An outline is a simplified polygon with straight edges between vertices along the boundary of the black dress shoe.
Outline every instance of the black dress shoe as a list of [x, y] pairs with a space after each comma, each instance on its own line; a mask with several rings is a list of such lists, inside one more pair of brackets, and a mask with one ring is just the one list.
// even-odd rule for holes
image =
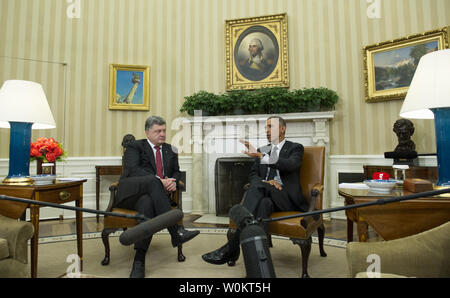
[[220, 265], [225, 263], [234, 264], [239, 257], [240, 253], [240, 249], [239, 248], [235, 249], [230, 249], [230, 245], [228, 243], [216, 250], [206, 254], [202, 255], [202, 259], [208, 263]]
[[176, 247], [192, 239], [200, 233], [201, 232], [197, 230], [193, 231], [189, 231], [183, 228], [184, 227], [179, 227], [176, 234], [176, 237], [172, 237], [172, 246], [175, 247]]
[[137, 260], [136, 260], [133, 262], [132, 271], [130, 275], [130, 278], [145, 278], [145, 263], [141, 261]]

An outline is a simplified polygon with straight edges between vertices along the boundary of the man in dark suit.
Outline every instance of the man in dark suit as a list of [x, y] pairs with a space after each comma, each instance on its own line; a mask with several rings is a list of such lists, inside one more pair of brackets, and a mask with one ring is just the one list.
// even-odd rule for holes
[[[166, 138], [166, 124], [165, 120], [157, 116], [150, 116], [145, 123], [145, 131], [147, 138], [135, 141], [128, 145], [123, 156], [123, 172], [120, 178], [117, 193], [117, 198], [116, 207], [131, 209], [136, 210], [148, 218], [152, 218], [162, 214], [171, 210], [169, 195], [171, 192], [176, 190], [180, 177], [180, 173], [178, 159], [178, 155], [175, 148], [165, 142]], [[130, 277], [145, 277], [145, 256], [152, 237], [150, 237], [136, 242], [134, 247], [136, 252]], [[197, 231], [188, 231], [176, 224], [168, 228], [172, 241], [172, 246], [175, 247], [191, 239], [200, 233]]]
[[[257, 218], [269, 218], [271, 213], [275, 211], [307, 211], [308, 207], [306, 200], [302, 195], [299, 175], [304, 151], [303, 145], [285, 140], [286, 124], [284, 119], [277, 116], [273, 116], [266, 120], [266, 134], [269, 144], [256, 150], [248, 141], [240, 140], [248, 150], [242, 152], [256, 159], [249, 173], [250, 186], [241, 204]], [[203, 255], [202, 257], [206, 262], [214, 264], [223, 264], [229, 261], [236, 261], [240, 255], [239, 243], [240, 229], [238, 228], [235, 233], [225, 245], [214, 251]], [[264, 224], [263, 228], [268, 234], [268, 224]]]

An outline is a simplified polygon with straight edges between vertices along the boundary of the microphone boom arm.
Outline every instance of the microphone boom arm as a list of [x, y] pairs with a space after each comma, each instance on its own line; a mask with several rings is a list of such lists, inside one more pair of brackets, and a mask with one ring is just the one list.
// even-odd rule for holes
[[0, 200], [6, 200], [29, 204], [41, 205], [41, 206], [65, 209], [73, 211], [78, 211], [91, 213], [103, 215], [108, 216], [122, 217], [130, 219], [134, 219], [140, 221], [146, 221], [150, 219], [140, 214], [133, 215], [127, 214], [104, 211], [89, 209], [78, 207], [62, 205], [58, 204], [27, 199], [7, 196], [3, 195], [0, 195]]

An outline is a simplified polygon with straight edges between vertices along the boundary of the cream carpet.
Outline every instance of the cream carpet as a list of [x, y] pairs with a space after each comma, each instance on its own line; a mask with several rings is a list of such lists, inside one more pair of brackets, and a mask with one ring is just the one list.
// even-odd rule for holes
[[[224, 231], [217, 231], [206, 229], [201, 229], [201, 234], [183, 246], [183, 252], [186, 257], [185, 262], [177, 262], [177, 249], [171, 247], [170, 236], [167, 232], [161, 232], [153, 236], [152, 242], [146, 258], [146, 278], [245, 278], [245, 266], [242, 255], [233, 268], [226, 265], [212, 265], [203, 261], [201, 255], [216, 249], [226, 242], [226, 236]], [[96, 235], [90, 235], [83, 240], [83, 273], [89, 276], [119, 278], [128, 278], [134, 256], [133, 246], [125, 246], [121, 245], [117, 236], [110, 236], [111, 256], [111, 261], [109, 265], [103, 267], [100, 263], [104, 256], [104, 246], [98, 232]], [[60, 277], [73, 267], [74, 260], [69, 258], [71, 254], [76, 254], [76, 240], [64, 241], [64, 237], [52, 241], [56, 239], [40, 241], [38, 261], [38, 278], [53, 278]], [[318, 245], [313, 243], [309, 261], [308, 272], [311, 277], [324, 278], [347, 278], [346, 248], [327, 245], [324, 247], [328, 257], [320, 257]], [[286, 278], [294, 278], [299, 277], [301, 270], [301, 259], [300, 248], [288, 239], [274, 236], [271, 253], [274, 266], [277, 277]], [[329, 245], [334, 240], [326, 239]], [[338, 243], [340, 247], [346, 244]]]

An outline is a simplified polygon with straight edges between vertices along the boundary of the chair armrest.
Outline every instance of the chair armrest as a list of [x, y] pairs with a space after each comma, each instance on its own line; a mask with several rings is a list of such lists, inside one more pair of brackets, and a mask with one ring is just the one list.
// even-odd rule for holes
[[[315, 184], [311, 189], [308, 212], [309, 211], [313, 211], [322, 208], [317, 208], [321, 206], [320, 202], [317, 201], [320, 200], [323, 193], [324, 187], [322, 184]], [[317, 206], [318, 204], [316, 203], [319, 203], [319, 206]]]
[[179, 191], [184, 191], [186, 190], [185, 185], [183, 182], [184, 181], [179, 180], [178, 182], [177, 189], [181, 190]]
[[115, 182], [111, 184], [109, 188], [110, 191], [116, 191], [118, 187], [118, 182]]
[[[324, 186], [320, 184], [315, 184], [311, 189], [310, 195], [309, 206], [307, 212], [311, 212], [315, 210], [320, 210], [321, 208], [321, 201], [324, 188]], [[311, 223], [320, 219], [322, 215], [315, 215], [311, 216], [307, 216], [300, 220], [300, 224], [306, 229]]]
[[28, 246], [27, 244], [28, 240], [32, 238], [34, 234], [34, 229], [33, 225], [29, 222], [24, 221], [20, 221], [13, 219], [0, 215], [0, 238], [6, 239], [8, 243], [10, 257], [25, 264], [27, 263], [28, 259], [28, 251], [27, 253]]
[[110, 196], [110, 200], [107, 208], [106, 211], [111, 211], [113, 206], [114, 206], [115, 198], [116, 200], [116, 195], [119, 183], [118, 182], [114, 182], [109, 186]]

